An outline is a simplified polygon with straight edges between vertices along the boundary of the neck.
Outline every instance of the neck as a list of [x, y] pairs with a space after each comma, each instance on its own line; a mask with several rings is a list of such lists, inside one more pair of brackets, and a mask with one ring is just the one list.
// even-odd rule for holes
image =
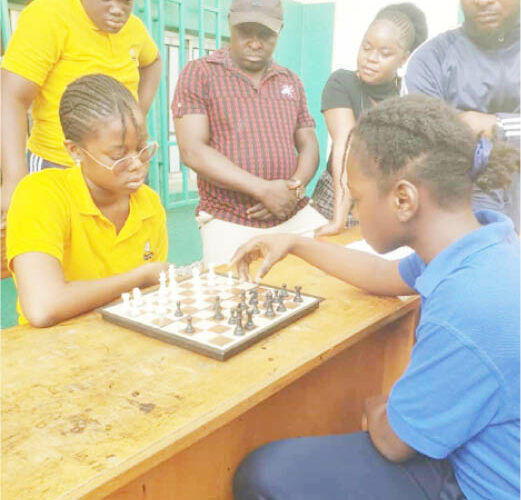
[[115, 206], [124, 201], [128, 201], [129, 197], [127, 193], [115, 193], [111, 191], [105, 189], [99, 186], [89, 179], [90, 178], [85, 177], [86, 183], [93, 200], [96, 206], [103, 212], [104, 209], [110, 208]]
[[457, 212], [450, 212], [440, 209], [433, 211], [429, 211], [427, 224], [427, 217], [419, 217], [416, 223], [415, 237], [408, 243], [417, 253], [426, 264], [427, 264], [446, 248], [470, 233], [481, 227], [469, 206]]

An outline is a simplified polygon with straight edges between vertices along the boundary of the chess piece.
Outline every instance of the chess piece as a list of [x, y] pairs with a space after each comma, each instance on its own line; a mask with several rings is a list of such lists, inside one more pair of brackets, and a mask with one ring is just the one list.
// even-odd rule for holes
[[295, 302], [299, 303], [303, 302], [303, 299], [301, 295], [301, 291], [302, 287], [300, 286], [295, 286], [295, 296], [293, 300]]
[[181, 301], [178, 300], [176, 303], [176, 309], [174, 313], [174, 316], [178, 317], [182, 317], [183, 315], [183, 313], [181, 309]]
[[285, 312], [287, 309], [284, 304], [284, 298], [279, 293], [277, 312]]
[[208, 277], [211, 279], [215, 279], [216, 278], [215, 269], [215, 265], [214, 263], [210, 263], [208, 267], [209, 267], [209, 273]]
[[252, 310], [255, 315], [260, 313], [260, 310], [258, 308], [258, 300], [256, 297], [255, 299], [251, 305], [252, 305]]
[[174, 264], [170, 264], [168, 268], [168, 275], [169, 287], [172, 288], [177, 288], [176, 272]]
[[236, 309], [233, 309], [232, 308], [230, 317], [228, 321], [228, 324], [232, 325], [236, 324], [237, 320], [238, 313]]
[[251, 330], [255, 328], [255, 324], [254, 324], [252, 319], [253, 313], [253, 309], [251, 309], [246, 311], [247, 317], [247, 322], [245, 326], [245, 328], [247, 331]]
[[229, 286], [233, 286], [234, 282], [232, 271], [228, 271], [227, 276], [227, 285]]
[[270, 298], [266, 300], [266, 309], [265, 316], [269, 318], [273, 318], [275, 315], [275, 313], [273, 309], [273, 300], [274, 299]]
[[123, 308], [125, 313], [129, 313], [131, 308], [131, 305], [130, 300], [131, 296], [130, 293], [126, 292], [124, 294], [123, 292], [121, 296]]
[[163, 316], [167, 314], [168, 312], [168, 310], [166, 306], [162, 301], [158, 301], [158, 303], [155, 310], [155, 314], [159, 316]]
[[290, 295], [289, 294], [287, 290], [287, 284], [285, 283], [283, 284], [282, 285], [282, 289], [279, 294], [281, 297], [286, 298]]
[[237, 336], [241, 336], [245, 334], [242, 324], [242, 315], [240, 312], [237, 316], [237, 320], [235, 329], [234, 330], [234, 335]]
[[150, 314], [152, 314], [154, 311], [154, 303], [152, 295], [146, 295], [145, 298], [145, 311]]
[[215, 299], [215, 312], [213, 318], [213, 319], [218, 321], [224, 319], [224, 317], [222, 313], [222, 308], [220, 302], [220, 298], [218, 295]]
[[252, 289], [249, 293], [250, 293], [249, 305], [253, 305], [253, 303], [257, 300], [258, 302], [258, 292], [256, 289]]
[[141, 290], [139, 288], [135, 287], [132, 291], [132, 295], [134, 303], [137, 307], [140, 307], [142, 304], [143, 303]]
[[194, 333], [195, 330], [192, 324], [192, 318], [191, 316], [187, 316], [186, 321], [187, 321], [187, 325], [184, 331], [184, 332], [189, 334]]
[[165, 272], [163, 271], [161, 271], [159, 275], [159, 278], [160, 290], [162, 290], [166, 289], [166, 285], [167, 277]]

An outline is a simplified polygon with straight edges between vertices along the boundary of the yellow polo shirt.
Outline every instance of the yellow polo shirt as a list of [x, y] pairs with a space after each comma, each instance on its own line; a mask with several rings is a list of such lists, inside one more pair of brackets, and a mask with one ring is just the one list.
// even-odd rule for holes
[[[8, 264], [11, 271], [13, 258], [27, 252], [41, 252], [51, 255], [60, 261], [66, 281], [98, 279], [129, 271], [147, 262], [165, 261], [167, 257], [167, 237], [165, 211], [158, 196], [150, 187], [143, 185], [130, 196], [130, 210], [127, 220], [117, 235], [114, 226], [101, 212], [92, 199], [79, 166], [68, 169], [49, 169], [24, 177], [15, 190], [8, 213], [6, 243]], [[19, 324], [27, 324], [18, 304]]]
[[36, 83], [41, 89], [33, 104], [32, 111], [33, 124], [27, 148], [50, 162], [70, 166], [74, 165], [63, 145], [64, 138], [59, 119], [59, 105], [61, 97], [67, 85], [81, 76], [94, 73], [103, 73], [113, 77], [124, 84], [138, 100], [139, 67], [148, 66], [158, 58], [158, 49], [142, 22], [132, 14], [124, 26], [116, 35], [100, 31], [87, 15], [80, 0], [34, 0], [24, 9], [2, 60], [2, 68]]

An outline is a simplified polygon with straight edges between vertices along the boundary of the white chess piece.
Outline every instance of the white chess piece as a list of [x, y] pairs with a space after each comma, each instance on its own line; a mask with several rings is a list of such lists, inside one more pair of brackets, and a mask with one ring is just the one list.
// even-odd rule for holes
[[127, 292], [123, 293], [122, 293], [121, 297], [123, 304], [123, 308], [125, 312], [125, 313], [129, 313], [131, 309], [131, 305], [130, 301], [131, 297], [131, 294]]
[[171, 263], [168, 268], [168, 274], [169, 286], [170, 288], [175, 287], [177, 287], [176, 272], [175, 266]]
[[233, 275], [232, 271], [228, 271], [227, 276], [227, 285], [231, 286], [232, 285], [234, 284]]
[[162, 289], [166, 288], [166, 284], [167, 278], [166, 273], [163, 271], [161, 271], [159, 275], [159, 279], [160, 289]]
[[135, 287], [132, 291], [132, 295], [134, 304], [138, 307], [140, 307], [142, 304], [143, 303], [141, 290], [139, 288]]
[[146, 312], [151, 314], [152, 313], [154, 312], [154, 303], [152, 295], [146, 295], [145, 298], [145, 308]]
[[208, 284], [211, 286], [215, 286], [216, 282], [216, 276], [214, 266], [215, 268], [215, 264], [211, 263], [210, 263], [208, 267], [209, 267], [208, 278]]

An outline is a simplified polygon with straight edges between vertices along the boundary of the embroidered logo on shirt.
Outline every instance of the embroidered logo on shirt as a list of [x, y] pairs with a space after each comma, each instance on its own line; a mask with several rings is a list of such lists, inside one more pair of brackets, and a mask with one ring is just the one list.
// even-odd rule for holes
[[136, 61], [137, 59], [137, 55], [135, 47], [134, 46], [130, 48], [130, 57], [132, 61]]
[[146, 261], [151, 260], [154, 254], [151, 250], [151, 246], [149, 241], [145, 242], [143, 259]]
[[294, 97], [294, 91], [293, 86], [289, 85], [285, 85], [282, 88], [281, 93], [283, 96], [292, 97], [290, 98]]

